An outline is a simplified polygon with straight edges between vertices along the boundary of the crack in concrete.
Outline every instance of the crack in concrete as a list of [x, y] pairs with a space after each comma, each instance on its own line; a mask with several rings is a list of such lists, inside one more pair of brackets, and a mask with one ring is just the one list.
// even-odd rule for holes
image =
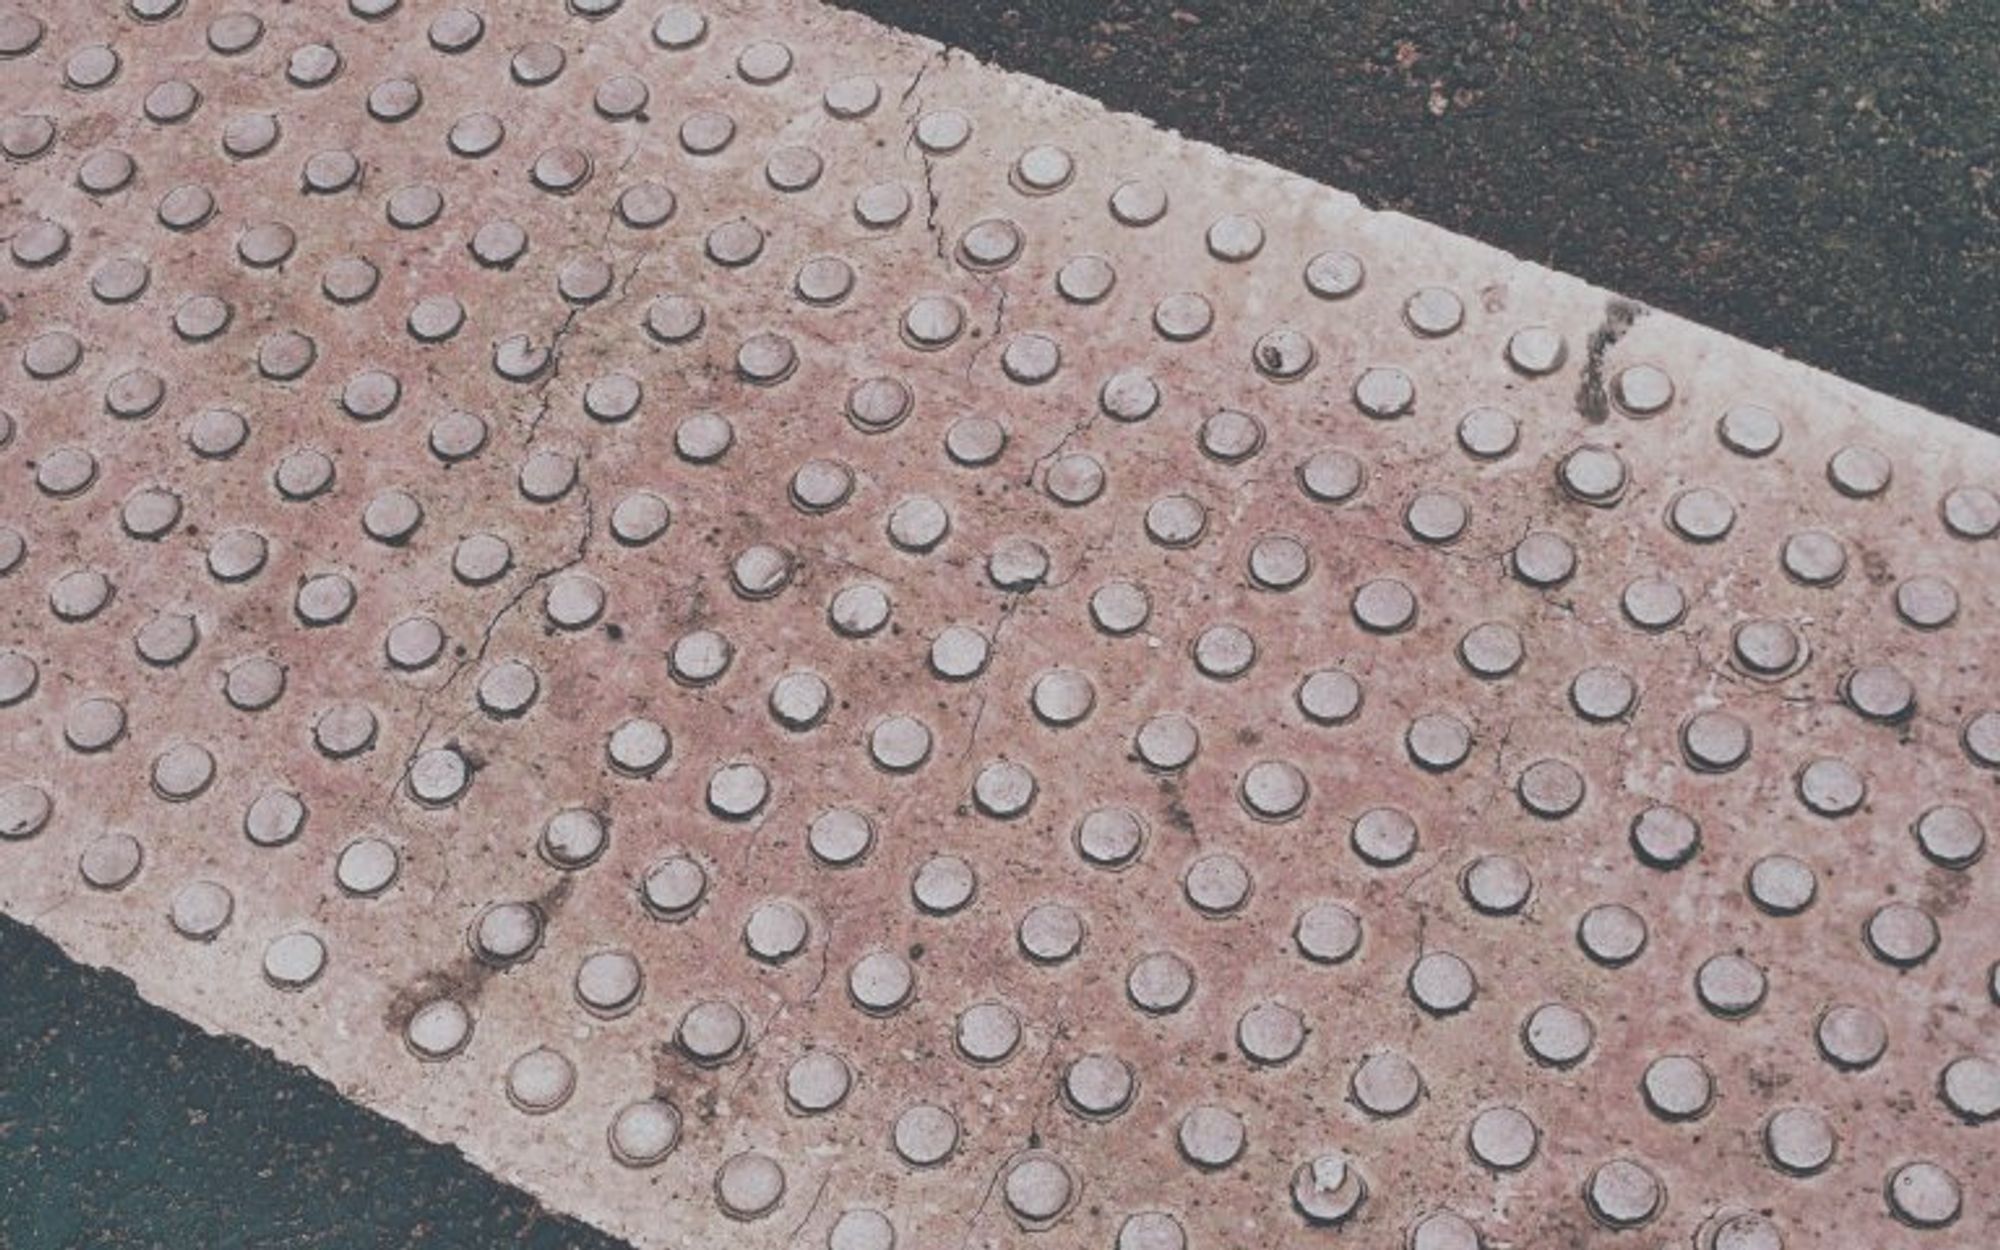
[[906, 86], [899, 99], [907, 129], [905, 152], [914, 151], [919, 162], [925, 200], [924, 215], [925, 229], [931, 238], [936, 256], [949, 267], [949, 253], [940, 222], [941, 194], [936, 184], [934, 160], [918, 140], [917, 127], [924, 101], [920, 91], [921, 84], [934, 66], [948, 63], [950, 48], [941, 46], [936, 53], [927, 58]]
[[1072, 424], [1056, 443], [1032, 461], [1022, 480], [1024, 485], [1033, 486], [1038, 473], [1065, 451], [1074, 439], [1089, 431], [1098, 419], [1099, 411], [1093, 408], [1089, 413]]
[[[650, 255], [641, 249], [617, 280], [615, 293], [611, 298], [571, 305], [566, 311], [563, 319], [551, 335], [548, 347], [549, 361], [541, 376], [535, 380], [531, 390], [537, 405], [527, 424], [524, 446], [532, 447], [552, 409], [553, 398], [551, 393], [563, 370], [565, 345], [585, 312], [592, 311], [606, 312], [624, 305], [630, 297], [630, 286]], [[598, 241], [600, 252], [609, 246], [609, 234], [616, 214], [615, 209], [607, 215], [606, 225]]]
[[991, 323], [981, 342], [968, 356], [962, 375], [963, 380], [969, 385], [973, 382], [973, 373], [979, 361], [990, 348], [1000, 340], [1010, 294], [1006, 286], [995, 275], [975, 274], [975, 278], [981, 287], [995, 296], [995, 305]]
[[567, 311], [562, 321], [552, 334], [547, 348], [548, 362], [541, 375], [533, 385], [532, 392], [537, 402], [537, 407], [528, 424], [524, 446], [532, 446], [539, 434], [542, 424], [549, 414], [553, 400], [550, 393], [560, 376], [563, 363], [563, 346], [583, 309], [573, 305]]
[[925, 229], [932, 239], [935, 253], [941, 262], [949, 263], [946, 243], [938, 219], [938, 213], [941, 206], [941, 196], [935, 185], [934, 163], [929, 154], [920, 152], [920, 156], [925, 199]]
[[[383, 800], [382, 808], [385, 819], [390, 815], [395, 794], [405, 783], [439, 718], [429, 710], [437, 699], [450, 690], [464, 673], [482, 663], [499, 628], [536, 587], [577, 566], [587, 558], [597, 523], [594, 501], [588, 483], [580, 481], [576, 488], [584, 517], [581, 531], [564, 556], [534, 572], [488, 616], [481, 630], [478, 647], [457, 658], [444, 680], [420, 694], [415, 713], [424, 720]], [[453, 722], [453, 731], [473, 714], [467, 712]]]
[[[1028, 591], [1008, 592], [1004, 597], [999, 615], [989, 635], [989, 651], [998, 651], [1001, 637]], [[959, 756], [961, 762], [969, 758], [976, 745], [990, 697], [982, 688], [979, 694], [966, 744]]]
[[796, 1244], [799, 1235], [806, 1225], [810, 1223], [820, 1206], [826, 1191], [830, 1185], [832, 1177], [828, 1175], [822, 1177], [804, 1214], [793, 1226], [787, 1235], [786, 1244]]

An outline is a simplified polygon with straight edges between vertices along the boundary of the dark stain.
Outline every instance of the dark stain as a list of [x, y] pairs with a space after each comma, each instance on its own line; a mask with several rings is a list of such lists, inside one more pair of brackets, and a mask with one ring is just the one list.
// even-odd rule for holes
[[1158, 784], [1166, 805], [1165, 814], [1168, 824], [1193, 838], [1197, 832], [1194, 818], [1184, 802], [1179, 781], [1171, 777], [1162, 777]]
[[1747, 1074], [1753, 1089], [1761, 1096], [1767, 1099], [1773, 1097], [1787, 1086], [1793, 1079], [1791, 1074], [1772, 1062], [1755, 1062], [1749, 1068]]
[[652, 1049], [654, 1080], [654, 1096], [669, 1102], [693, 1118], [705, 1123], [714, 1121], [718, 1117], [725, 1094], [718, 1069], [698, 1064], [671, 1041], [660, 1041]]
[[1877, 550], [1866, 545], [1858, 544], [1860, 562], [1864, 576], [1871, 586], [1881, 588], [1891, 585], [1896, 579], [1888, 560]]
[[[446, 746], [460, 755], [469, 771], [475, 775], [487, 767], [487, 760], [483, 752], [455, 737], [447, 740]], [[566, 881], [562, 884], [567, 885]]]
[[1964, 871], [1936, 869], [1926, 874], [1920, 897], [1921, 907], [1933, 915], [1949, 915], [1963, 908], [1971, 891], [1972, 882]]
[[1604, 376], [1604, 356], [1646, 311], [1643, 306], [1617, 297], [1607, 299], [1604, 318], [1588, 339], [1582, 372], [1575, 398], [1575, 409], [1588, 421], [1599, 424], [1609, 418], [1610, 402]]
[[[490, 978], [518, 965], [496, 965], [480, 959], [467, 944], [463, 952], [446, 965], [422, 973], [398, 989], [392, 996], [382, 1015], [382, 1026], [393, 1034], [401, 1034], [418, 1008], [438, 998], [450, 998], [468, 1007], [477, 1002]], [[573, 889], [575, 877], [564, 873], [550, 887], [528, 901], [541, 915], [544, 932], [559, 912]], [[535, 957], [531, 952], [521, 964]]]

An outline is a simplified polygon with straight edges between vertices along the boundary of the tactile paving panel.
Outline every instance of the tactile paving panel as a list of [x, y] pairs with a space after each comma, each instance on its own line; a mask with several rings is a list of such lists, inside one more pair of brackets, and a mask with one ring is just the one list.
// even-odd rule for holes
[[620, 2], [96, 2], [0, 10], [0, 138], [5, 154], [0, 903], [196, 1022], [249, 1036], [539, 1195], [644, 1245], [1271, 1247], [1338, 1235], [1369, 1246], [1968, 1247], [1996, 1244], [2000, 903], [1984, 852], [2000, 758], [1999, 446], [1990, 439], [1547, 271], [804, 0], [655, 8]]

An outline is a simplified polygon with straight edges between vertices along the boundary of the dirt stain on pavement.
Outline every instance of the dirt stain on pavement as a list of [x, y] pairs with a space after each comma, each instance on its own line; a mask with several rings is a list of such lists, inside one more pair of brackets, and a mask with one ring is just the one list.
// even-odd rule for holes
[[1577, 412], [1592, 423], [1601, 423], [1609, 417], [1610, 401], [1604, 378], [1604, 362], [1606, 354], [1647, 310], [1643, 306], [1621, 298], [1613, 297], [1607, 301], [1604, 318], [1589, 337], [1575, 400]]

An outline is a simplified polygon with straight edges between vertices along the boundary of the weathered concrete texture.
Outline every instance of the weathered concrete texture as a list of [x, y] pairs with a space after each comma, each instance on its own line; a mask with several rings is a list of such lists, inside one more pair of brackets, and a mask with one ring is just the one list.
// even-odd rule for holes
[[[644, 1245], [929, 1244], [1283, 1244], [1324, 1223], [1433, 1245], [1698, 1239], [1713, 1247], [1823, 1245], [1857, 1227], [1885, 1248], [1988, 1235], [1997, 901], [1978, 886], [2000, 736], [1991, 673], [2000, 449], [1987, 437], [1503, 254], [826, 8], [753, 3], [590, 17], [530, 4], [353, 15], [288, 7], [258, 25], [202, 4], [143, 26], [121, 12], [6, 17], [0, 113], [11, 121], [8, 459], [0, 905], [194, 1021], [251, 1037], [549, 1201]], [[201, 105], [176, 121], [172, 79], [193, 84]]]

